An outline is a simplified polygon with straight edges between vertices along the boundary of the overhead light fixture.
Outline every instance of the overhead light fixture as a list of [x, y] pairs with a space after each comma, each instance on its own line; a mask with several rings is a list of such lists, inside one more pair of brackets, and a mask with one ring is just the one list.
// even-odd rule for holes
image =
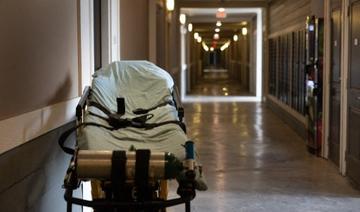
[[233, 39], [235, 42], [238, 41], [238, 35], [236, 34], [234, 34]]
[[215, 33], [213, 37], [213, 39], [218, 40], [219, 38], [219, 34], [217, 33]]
[[242, 21], [241, 24], [242, 25], [244, 26], [247, 25], [247, 21]]
[[227, 17], [227, 15], [224, 8], [218, 8], [218, 11], [216, 13], [216, 18], [218, 18], [222, 19]]
[[220, 28], [216, 28], [215, 31], [216, 32], [220, 32]]
[[197, 40], [199, 36], [199, 34], [200, 33], [196, 32], [194, 34], [194, 39]]
[[229, 41], [228, 41], [220, 47], [220, 50], [223, 51], [229, 47], [231, 42]]
[[209, 51], [209, 47], [207, 46], [205, 42], [202, 42], [202, 46], [205, 51], [208, 52]]
[[180, 14], [179, 19], [180, 22], [183, 26], [186, 22], [186, 15], [184, 14]]
[[245, 36], [248, 34], [248, 31], [246, 27], [243, 27], [242, 30], [242, 35]]
[[210, 47], [210, 50], [211, 52], [214, 51], [214, 47]]
[[193, 27], [192, 23], [189, 23], [188, 26], [188, 30], [190, 33], [191, 31], [192, 33]]
[[197, 38], [197, 42], [200, 43], [201, 43], [202, 39], [200, 36]]
[[218, 8], [218, 12], [225, 12], [225, 8]]
[[216, 24], [216, 26], [221, 27], [219, 26], [223, 26], [222, 25], [221, 21], [217, 21]]
[[166, 7], [168, 11], [173, 11], [175, 7], [175, 0], [166, 0]]

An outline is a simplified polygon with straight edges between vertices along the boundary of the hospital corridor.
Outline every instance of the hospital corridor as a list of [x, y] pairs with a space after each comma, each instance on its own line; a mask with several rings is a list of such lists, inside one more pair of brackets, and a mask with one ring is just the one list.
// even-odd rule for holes
[[0, 59], [1, 63], [0, 92], [0, 212], [261, 212], [360, 212], [360, 0], [78, 0], [0, 0]]

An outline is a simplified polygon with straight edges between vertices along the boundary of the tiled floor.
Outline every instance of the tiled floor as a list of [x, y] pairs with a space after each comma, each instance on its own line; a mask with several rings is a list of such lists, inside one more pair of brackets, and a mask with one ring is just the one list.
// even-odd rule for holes
[[[220, 212], [227, 211], [231, 212], [246, 211], [302, 211], [360, 211], [360, 192], [352, 188], [347, 179], [341, 176], [334, 165], [326, 160], [310, 155], [306, 150], [304, 142], [299, 136], [266, 107], [259, 103], [197, 103], [185, 105], [186, 119], [190, 137], [196, 142], [197, 148], [207, 176], [209, 190], [205, 192], [198, 192], [196, 198], [192, 203], [192, 211], [205, 212], [215, 211]], [[167, 210], [171, 212], [184, 211], [183, 207], [179, 206]], [[176, 191], [176, 182], [171, 182], [172, 191]]]

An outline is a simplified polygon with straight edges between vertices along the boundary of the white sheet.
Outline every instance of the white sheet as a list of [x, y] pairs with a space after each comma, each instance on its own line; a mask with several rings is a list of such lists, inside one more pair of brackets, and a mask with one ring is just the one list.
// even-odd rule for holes
[[[170, 75], [165, 71], [151, 63], [146, 61], [122, 61], [113, 63], [96, 72], [93, 77], [91, 100], [99, 103], [115, 113], [117, 109], [116, 97], [125, 97], [126, 111], [124, 118], [132, 118], [136, 116], [132, 111], [138, 108], [150, 108], [172, 98], [171, 94], [174, 83]], [[182, 145], [188, 140], [186, 135], [178, 125], [174, 124], [169, 124], [149, 130], [132, 128], [131, 127], [115, 131], [111, 131], [98, 127], [88, 126], [84, 128], [82, 133], [78, 138], [79, 146], [81, 149], [102, 150], [127, 150], [132, 146], [138, 149], [150, 149], [153, 151], [164, 151], [174, 153], [178, 159], [183, 159], [186, 154]], [[175, 106], [167, 105], [148, 112], [155, 116], [146, 122], [151, 123], [156, 123], [171, 120], [177, 120], [177, 112]], [[85, 122], [96, 122], [104, 125], [108, 125], [104, 120], [88, 114], [85, 117]], [[107, 116], [95, 107], [90, 107], [88, 110], [105, 117]]]

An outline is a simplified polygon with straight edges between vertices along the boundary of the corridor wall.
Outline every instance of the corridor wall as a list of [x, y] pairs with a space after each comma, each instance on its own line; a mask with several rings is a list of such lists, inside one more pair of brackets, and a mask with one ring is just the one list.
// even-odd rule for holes
[[148, 20], [149, 16], [148, 1], [140, 0], [120, 0], [120, 28], [121, 34], [120, 38], [121, 58], [123, 60], [148, 60], [149, 56], [148, 57], [149, 38], [148, 33], [149, 28], [149, 24]]
[[269, 104], [274, 111], [279, 112], [282, 118], [287, 122], [304, 138], [306, 137], [305, 120], [305, 97], [306, 93], [305, 86], [305, 26], [306, 17], [312, 15], [316, 15], [320, 18], [323, 14], [323, 0], [306, 0], [302, 1], [280, 0], [275, 0], [270, 3], [268, 10], [269, 17], [268, 55], [268, 92], [267, 99]]
[[54, 0], [41, 1], [1, 0], [0, 5], [0, 56], [1, 60], [0, 97], [0, 197], [1, 211], [21, 212], [26, 211], [42, 212], [55, 211], [66, 211], [66, 205], [63, 199], [62, 180], [68, 164], [69, 159], [60, 149], [57, 144], [57, 140], [61, 132], [73, 125], [74, 106], [80, 91], [79, 64], [78, 19], [79, 6], [77, 1], [69, 0], [58, 1]]

